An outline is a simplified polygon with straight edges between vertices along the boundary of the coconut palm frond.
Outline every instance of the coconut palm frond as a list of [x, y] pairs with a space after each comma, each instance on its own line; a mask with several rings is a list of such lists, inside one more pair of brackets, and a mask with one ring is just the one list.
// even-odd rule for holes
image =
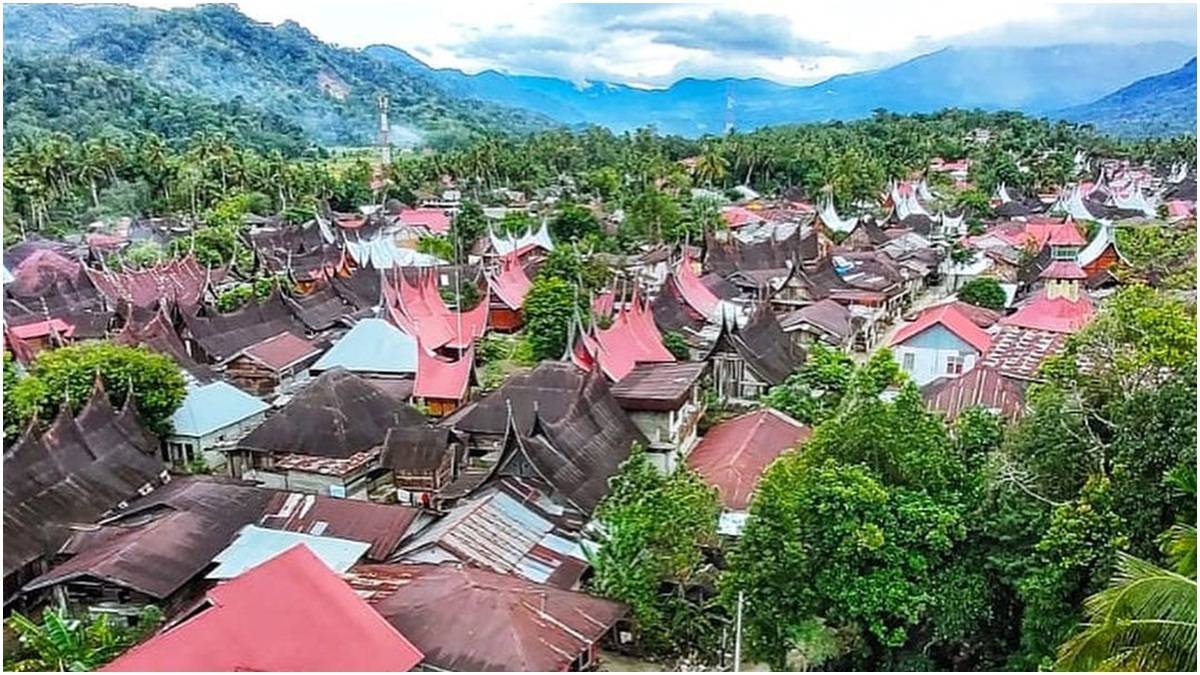
[[1196, 556], [1197, 552], [1196, 537], [1196, 527], [1188, 525], [1178, 524], [1168, 530], [1164, 537], [1163, 549], [1173, 570], [1182, 575], [1195, 578], [1196, 574]]
[[1069, 670], [1196, 670], [1196, 580], [1126, 554], [1119, 554], [1116, 573], [1110, 587], [1088, 598], [1084, 607], [1089, 620], [1081, 632], [1062, 645], [1056, 667]]

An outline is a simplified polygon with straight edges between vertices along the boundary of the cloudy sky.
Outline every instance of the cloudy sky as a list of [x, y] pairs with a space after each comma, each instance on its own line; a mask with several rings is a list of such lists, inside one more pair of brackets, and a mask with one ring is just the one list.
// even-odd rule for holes
[[[609, 80], [644, 86], [664, 86], [684, 77], [764, 77], [786, 83], [808, 83], [841, 73], [884, 66], [946, 46], [998, 44], [1040, 45], [1067, 42], [1140, 42], [1160, 40], [1196, 41], [1196, 10], [1193, 4], [1056, 4], [1007, 0], [857, 2], [852, 0], [812, 3], [761, 2], [757, 0], [708, 4], [561, 4], [541, 2], [394, 2], [351, 0], [327, 2], [248, 0], [236, 3], [250, 17], [267, 22], [295, 21], [326, 41], [355, 48], [381, 42], [403, 48], [429, 64], [474, 72], [489, 68], [511, 73], [549, 75], [580, 81]], [[139, 4], [174, 6], [195, 3], [150, 0]]]

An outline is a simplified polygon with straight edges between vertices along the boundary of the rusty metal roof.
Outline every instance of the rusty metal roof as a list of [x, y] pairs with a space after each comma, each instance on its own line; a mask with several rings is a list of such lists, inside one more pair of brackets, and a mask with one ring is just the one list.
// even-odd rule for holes
[[258, 519], [273, 492], [244, 482], [195, 477], [178, 479], [133, 504], [95, 529], [79, 532], [63, 548], [73, 556], [27, 585], [25, 590], [34, 590], [81, 578], [93, 578], [136, 590], [157, 599], [166, 599], [203, 571], [217, 554], [227, 546], [241, 527]]
[[277, 492], [272, 495], [259, 522], [261, 527], [317, 535], [324, 535], [364, 542], [372, 545], [365, 555], [371, 561], [383, 561], [389, 558], [420, 515], [422, 510], [404, 506], [305, 494]]
[[351, 586], [425, 655], [425, 664], [437, 669], [461, 671], [565, 671], [573, 660], [590, 649], [628, 612], [624, 606], [612, 601], [536, 583], [515, 576], [460, 564], [404, 564], [396, 565], [359, 565], [346, 577]]
[[611, 386], [611, 394], [627, 410], [671, 410], [679, 408], [686, 402], [692, 389], [703, 375], [707, 367], [707, 362], [672, 362], [668, 363], [640, 362], [623, 378]]
[[532, 487], [532, 481], [506, 478], [474, 497], [459, 504], [440, 520], [407, 542], [401, 552], [401, 560], [411, 562], [437, 562], [452, 559], [485, 567], [498, 572], [512, 573], [538, 583], [551, 583], [569, 588], [574, 586], [579, 577], [558, 573], [566, 562], [581, 575], [587, 564], [578, 533], [567, 526], [569, 519], [563, 507], [548, 497], [548, 486]]

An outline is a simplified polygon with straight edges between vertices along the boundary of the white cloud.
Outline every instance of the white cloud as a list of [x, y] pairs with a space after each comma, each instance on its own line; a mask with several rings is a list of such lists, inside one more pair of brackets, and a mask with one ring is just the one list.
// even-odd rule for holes
[[[381, 42], [408, 50], [435, 67], [452, 67], [473, 72], [489, 68], [510, 72], [560, 76], [579, 81], [605, 79], [660, 87], [682, 77], [765, 77], [787, 83], [807, 83], [845, 72], [884, 66], [940, 47], [980, 44], [1033, 45], [1072, 42], [1136, 42], [1172, 40], [1196, 43], [1195, 5], [1056, 4], [1008, 0], [1004, 2], [927, 2], [899, 1], [875, 3], [852, 1], [788, 4], [759, 0], [706, 4], [596, 4], [566, 5], [543, 2], [388, 2], [365, 0], [326, 2], [244, 0], [237, 5], [253, 19], [275, 23], [292, 19], [326, 41], [355, 48]], [[135, 3], [162, 6], [192, 4], [168, 1]]]

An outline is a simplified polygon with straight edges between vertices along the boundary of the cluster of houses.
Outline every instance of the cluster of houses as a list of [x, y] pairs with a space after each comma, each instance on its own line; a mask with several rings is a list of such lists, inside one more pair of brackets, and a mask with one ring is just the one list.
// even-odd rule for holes
[[[34, 423], [5, 446], [4, 597], [6, 611], [52, 603], [134, 621], [145, 606], [157, 605], [168, 619], [162, 630], [108, 666], [114, 670], [581, 670], [596, 666], [601, 647], [621, 648], [633, 638], [625, 606], [586, 593], [594, 511], [635, 446], [665, 473], [687, 465], [716, 489], [723, 508], [720, 533], [738, 537], [759, 478], [776, 456], [803, 443], [812, 430], [779, 412], [758, 407], [761, 396], [796, 370], [814, 343], [864, 354], [886, 343], [934, 406], [950, 414], [978, 404], [1015, 416], [1038, 365], [1095, 313], [1091, 293], [1115, 282], [1104, 270], [1120, 258], [1111, 227], [1148, 198], [1135, 169], [1105, 166], [1105, 181], [1067, 191], [1051, 206], [998, 189], [997, 219], [982, 234], [968, 235], [964, 216], [934, 209], [937, 200], [923, 181], [896, 182], [872, 212], [844, 219], [828, 201], [814, 207], [795, 194], [770, 201], [753, 194], [721, 211], [727, 228], [707, 234], [702, 246], [659, 246], [618, 260], [613, 286], [593, 298], [591, 316], [576, 316], [563, 357], [514, 373], [492, 390], [479, 387], [477, 345], [487, 334], [519, 331], [532, 276], [555, 245], [544, 224], [517, 236], [488, 232], [459, 266], [416, 251], [417, 240], [448, 233], [453, 203], [322, 214], [305, 225], [253, 222], [247, 242], [259, 270], [288, 277], [289, 284], [230, 312], [216, 309], [216, 292], [236, 280], [233, 270], [202, 267], [192, 255], [144, 269], [112, 269], [107, 254], [142, 238], [189, 236], [153, 222], [72, 241], [27, 240], [4, 251], [4, 345], [18, 364], [29, 365], [39, 352], [94, 338], [143, 347], [172, 358], [188, 376], [187, 395], [163, 439], [144, 428], [131, 398], [115, 411], [100, 381], [79, 413], [64, 407], [50, 424]], [[912, 313], [929, 290], [975, 276], [994, 276], [1011, 287], [1012, 313], [989, 311], [953, 300]], [[1195, 185], [1183, 172], [1155, 188], [1169, 204], [1183, 201], [1194, 219]], [[948, 262], [952, 245], [968, 248], [987, 265]], [[705, 430], [710, 406], [733, 410], [732, 416]], [[1089, 240], [1078, 206], [1100, 225]], [[458, 307], [469, 286], [479, 301]]]

